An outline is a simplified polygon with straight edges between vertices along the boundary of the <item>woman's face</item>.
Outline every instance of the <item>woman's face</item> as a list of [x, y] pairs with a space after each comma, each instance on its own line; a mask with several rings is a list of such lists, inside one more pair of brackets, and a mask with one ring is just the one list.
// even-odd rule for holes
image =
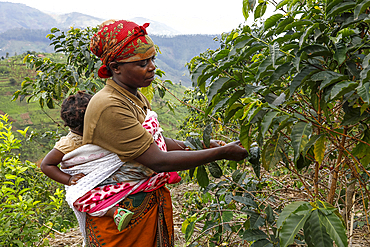
[[136, 95], [137, 89], [143, 87], [149, 86], [154, 79], [155, 73], [155, 55], [153, 57], [143, 60], [133, 62], [123, 63], [117, 63], [117, 66], [111, 66], [114, 73], [113, 78], [117, 84], [123, 87], [132, 93]]

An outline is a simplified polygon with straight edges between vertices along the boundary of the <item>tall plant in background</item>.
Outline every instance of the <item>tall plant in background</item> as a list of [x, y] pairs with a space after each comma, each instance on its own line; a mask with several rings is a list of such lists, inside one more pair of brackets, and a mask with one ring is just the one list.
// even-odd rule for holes
[[93, 94], [103, 87], [105, 83], [97, 77], [97, 69], [101, 66], [101, 62], [95, 55], [90, 52], [89, 46], [91, 37], [97, 30], [97, 28], [88, 28], [84, 29], [72, 28], [67, 31], [62, 31], [54, 27], [47, 36], [51, 41], [50, 45], [54, 46], [54, 51], [67, 55], [67, 61], [58, 63], [53, 61], [48, 58], [40, 58], [35, 55], [29, 54], [24, 59], [27, 66], [37, 71], [37, 75], [35, 79], [25, 78], [21, 85], [21, 89], [15, 92], [13, 98], [15, 100], [19, 98], [21, 101], [27, 97], [27, 102], [33, 101], [38, 102], [42, 108], [45, 106], [52, 109], [65, 98], [79, 90], [85, 90], [89, 93]]
[[[357, 199], [361, 202], [364, 218], [369, 230], [368, 207], [369, 195], [370, 132], [369, 128], [370, 106], [370, 82], [369, 73], [370, 69], [369, 0], [349, 1], [290, 1], [284, 0], [277, 4], [273, 4], [278, 12], [263, 20], [268, 1], [259, 1], [256, 7], [256, 1], [243, 0], [243, 13], [247, 19], [250, 12], [254, 13], [255, 20], [260, 20], [261, 26], [244, 26], [223, 36], [220, 49], [215, 52], [209, 52], [194, 58], [189, 65], [194, 86], [207, 96], [208, 104], [205, 114], [222, 114], [225, 124], [231, 121], [239, 123], [240, 140], [247, 149], [256, 141], [261, 150], [261, 165], [266, 170], [274, 171], [282, 166], [288, 169], [292, 177], [296, 177], [299, 181], [298, 191], [305, 197], [304, 201], [295, 202], [285, 207], [272, 229], [276, 229], [280, 240], [280, 246], [287, 246], [293, 243], [298, 232], [303, 228], [303, 239], [310, 246], [332, 246], [334, 240], [337, 246], [347, 246], [347, 238], [345, 230], [353, 203]], [[270, 174], [265, 174], [266, 180]], [[308, 175], [301, 173], [307, 171]]]
[[[66, 213], [68, 207], [64, 201], [62, 186], [50, 180], [45, 180], [43, 174], [38, 170], [36, 165], [28, 161], [20, 162], [17, 152], [21, 145], [21, 141], [16, 138], [12, 129], [12, 125], [8, 121], [8, 115], [0, 115], [0, 209], [0, 246], [47, 246], [49, 237], [56, 231], [64, 231], [72, 226], [74, 217], [71, 213]], [[27, 130], [18, 130], [22, 135], [26, 135]]]

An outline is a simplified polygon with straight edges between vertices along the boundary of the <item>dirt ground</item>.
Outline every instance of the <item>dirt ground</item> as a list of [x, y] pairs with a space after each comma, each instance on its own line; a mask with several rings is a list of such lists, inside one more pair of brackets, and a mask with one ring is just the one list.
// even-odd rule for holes
[[[173, 203], [174, 226], [175, 234], [175, 247], [185, 247], [186, 243], [184, 238], [184, 234], [181, 232], [181, 228], [183, 220], [180, 216], [182, 211], [181, 204], [180, 202], [183, 201], [183, 196], [186, 191], [194, 190], [196, 186], [192, 184], [181, 184], [181, 185], [171, 188], [171, 192]], [[75, 228], [70, 231], [66, 233], [55, 232], [55, 239], [49, 239], [50, 246], [55, 247], [77, 247], [82, 246], [82, 237], [80, 232], [78, 228]], [[363, 228], [354, 230], [352, 241], [352, 245], [349, 245], [349, 247], [370, 247], [370, 236], [366, 234], [366, 224]]]

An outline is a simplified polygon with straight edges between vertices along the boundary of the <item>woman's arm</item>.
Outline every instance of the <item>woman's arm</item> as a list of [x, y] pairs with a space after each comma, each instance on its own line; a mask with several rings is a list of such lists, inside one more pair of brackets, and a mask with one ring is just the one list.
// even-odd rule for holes
[[[166, 143], [167, 149], [168, 151], [181, 150], [188, 151], [187, 147], [185, 146], [184, 142], [170, 138], [164, 137], [164, 139]], [[227, 144], [223, 141], [215, 140], [210, 140], [210, 148], [212, 148], [226, 145]], [[204, 148], [206, 148], [203, 143], [202, 141], [203, 147]]]
[[80, 173], [72, 176], [61, 171], [58, 165], [62, 160], [64, 155], [65, 154], [56, 149], [52, 149], [45, 157], [41, 163], [41, 169], [43, 173], [44, 173], [50, 178], [56, 181], [65, 185], [69, 185], [76, 184], [77, 180], [84, 176], [84, 174]]
[[164, 138], [166, 145], [168, 151], [181, 150], [186, 150], [186, 148], [185, 144], [181, 141], [176, 140], [171, 138], [164, 137]]
[[142, 155], [134, 160], [144, 165], [157, 172], [164, 172], [186, 170], [192, 168], [214, 161], [222, 159], [233, 160], [238, 161], [246, 158], [248, 154], [247, 150], [241, 147], [240, 141], [236, 141], [228, 144], [224, 146], [207, 149], [196, 151], [189, 151], [185, 152], [181, 151], [173, 151], [165, 152], [161, 151], [155, 143], [151, 144], [150, 146]]

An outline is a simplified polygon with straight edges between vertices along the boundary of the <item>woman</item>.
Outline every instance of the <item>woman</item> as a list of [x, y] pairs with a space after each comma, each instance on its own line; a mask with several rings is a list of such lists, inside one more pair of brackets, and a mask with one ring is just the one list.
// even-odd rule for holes
[[[247, 156], [247, 151], [241, 147], [239, 142], [235, 142], [219, 147], [197, 151], [185, 151], [185, 146], [183, 142], [175, 140], [151, 133], [146, 130], [146, 125], [150, 124], [160, 131], [157, 121], [144, 123], [148, 118], [151, 108], [147, 99], [137, 89], [149, 86], [154, 79], [155, 71], [155, 49], [152, 41], [145, 31], [149, 24], [139, 26], [132, 22], [120, 20], [103, 23], [98, 33], [94, 35], [90, 44], [92, 52], [100, 58], [103, 64], [98, 73], [101, 78], [113, 78], [107, 80], [105, 87], [92, 98], [86, 111], [83, 138], [83, 143], [97, 145], [117, 155], [124, 164], [120, 170], [121, 178], [126, 180], [131, 176], [151, 177], [159, 173], [185, 170], [220, 159], [241, 160]], [[122, 232], [118, 232], [113, 221], [109, 221], [106, 217], [99, 217], [87, 216], [86, 222], [87, 246], [174, 246], [171, 196], [168, 189], [163, 186], [150, 192], [140, 192], [130, 195], [118, 205], [135, 213], [129, 224]], [[212, 146], [218, 146], [214, 141]]]

